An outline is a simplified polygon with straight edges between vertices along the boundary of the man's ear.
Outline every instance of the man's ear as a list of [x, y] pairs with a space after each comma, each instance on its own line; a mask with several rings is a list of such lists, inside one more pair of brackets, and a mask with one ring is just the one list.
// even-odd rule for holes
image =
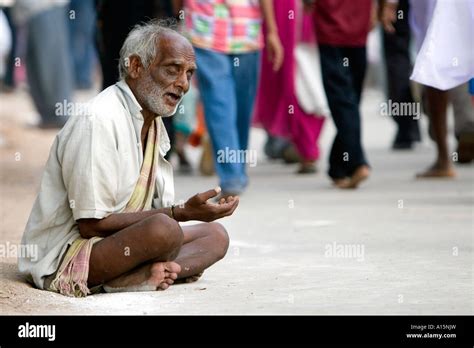
[[141, 61], [140, 57], [136, 55], [133, 55], [128, 58], [129, 65], [128, 63], [128, 74], [131, 78], [135, 79], [139, 77], [141, 74], [144, 68], [141, 62]]

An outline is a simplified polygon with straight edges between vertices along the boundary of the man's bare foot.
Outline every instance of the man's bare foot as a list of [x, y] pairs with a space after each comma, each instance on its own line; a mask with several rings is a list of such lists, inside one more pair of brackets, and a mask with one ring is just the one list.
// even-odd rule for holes
[[438, 162], [425, 171], [417, 174], [416, 175], [417, 178], [452, 178], [456, 176], [456, 172], [452, 166], [449, 162], [445, 164], [441, 164]]
[[360, 165], [355, 171], [351, 177], [347, 188], [355, 189], [359, 186], [361, 182], [365, 181], [370, 175], [370, 170], [368, 166], [366, 165]]
[[104, 290], [107, 292], [126, 292], [143, 291], [166, 290], [176, 280], [181, 269], [180, 265], [174, 262], [157, 262], [144, 265], [125, 274], [111, 281], [104, 285]]
[[337, 187], [341, 189], [354, 189], [358, 187], [360, 183], [368, 178], [370, 174], [370, 170], [368, 166], [366, 165], [361, 165], [356, 169], [354, 173], [350, 178], [346, 178], [338, 179], [333, 180], [333, 184]]
[[185, 278], [177, 279], [175, 282], [175, 284], [190, 283], [196, 282], [196, 281], [200, 279], [204, 272], [202, 272]]

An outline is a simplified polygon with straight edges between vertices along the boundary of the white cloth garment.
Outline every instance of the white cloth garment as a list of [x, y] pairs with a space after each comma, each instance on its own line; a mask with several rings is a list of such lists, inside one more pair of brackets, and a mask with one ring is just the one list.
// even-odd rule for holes
[[319, 48], [316, 44], [302, 43], [298, 43], [295, 49], [296, 71], [295, 77], [296, 95], [299, 104], [304, 111], [308, 114], [328, 117], [330, 115], [330, 111], [326, 95], [323, 84], [319, 52]]
[[[39, 193], [31, 212], [22, 240], [23, 245], [37, 245], [38, 255], [19, 258], [19, 270], [33, 280], [37, 287], [43, 288], [44, 278], [56, 271], [63, 254], [71, 243], [80, 236], [76, 220], [83, 218], [91, 218], [102, 219], [111, 214], [123, 211], [134, 189], [139, 176], [143, 159], [143, 153], [140, 136], [144, 121], [141, 112], [141, 108], [129, 87], [123, 80], [102, 92], [81, 108], [77, 108], [64, 127], [57, 135], [51, 149], [42, 179]], [[169, 206], [174, 200], [174, 188], [172, 166], [163, 158], [170, 147], [169, 139], [160, 117], [159, 127], [160, 143], [155, 195], [153, 202], [153, 208]]]
[[464, 83], [474, 77], [474, 0], [437, 0], [432, 15], [431, 21], [427, 20], [429, 26], [418, 54], [411, 79], [428, 86], [443, 90], [451, 89]]
[[4, 74], [5, 74], [7, 58], [12, 46], [12, 34], [6, 17], [4, 11], [0, 9], [0, 78], [3, 78]]
[[409, 0], [409, 23], [412, 36], [414, 40], [416, 51], [418, 53], [423, 43], [425, 37], [436, 6], [437, 0]]

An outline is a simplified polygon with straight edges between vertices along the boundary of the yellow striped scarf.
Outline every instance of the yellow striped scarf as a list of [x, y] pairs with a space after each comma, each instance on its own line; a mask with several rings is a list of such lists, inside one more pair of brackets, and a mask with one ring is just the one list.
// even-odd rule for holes
[[154, 191], [156, 174], [157, 160], [158, 160], [157, 151], [159, 151], [158, 122], [155, 118], [148, 131], [147, 140], [144, 157], [141, 169], [141, 172], [131, 197], [125, 208], [124, 212], [135, 212], [152, 209], [151, 208]]

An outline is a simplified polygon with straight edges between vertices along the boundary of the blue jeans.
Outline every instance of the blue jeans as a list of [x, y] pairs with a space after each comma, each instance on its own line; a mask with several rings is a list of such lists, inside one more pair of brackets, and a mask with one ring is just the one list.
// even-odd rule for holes
[[239, 156], [226, 158], [219, 157], [219, 153], [236, 153], [240, 150], [247, 150], [251, 120], [257, 85], [259, 62], [259, 51], [241, 54], [225, 54], [199, 48], [195, 48], [197, 65], [198, 66], [197, 75], [201, 97], [203, 103], [207, 129], [210, 136], [214, 154], [214, 160], [216, 171], [220, 181], [220, 185], [223, 191], [241, 193], [248, 184], [248, 178], [246, 172], [246, 165]]
[[93, 64], [97, 61], [94, 40], [95, 24], [96, 20], [95, 5], [93, 0], [71, 0], [70, 5], [70, 10], [75, 10], [75, 20], [68, 20], [70, 35], [70, 51], [73, 59], [75, 84], [76, 88], [87, 89], [92, 87], [92, 74]]

